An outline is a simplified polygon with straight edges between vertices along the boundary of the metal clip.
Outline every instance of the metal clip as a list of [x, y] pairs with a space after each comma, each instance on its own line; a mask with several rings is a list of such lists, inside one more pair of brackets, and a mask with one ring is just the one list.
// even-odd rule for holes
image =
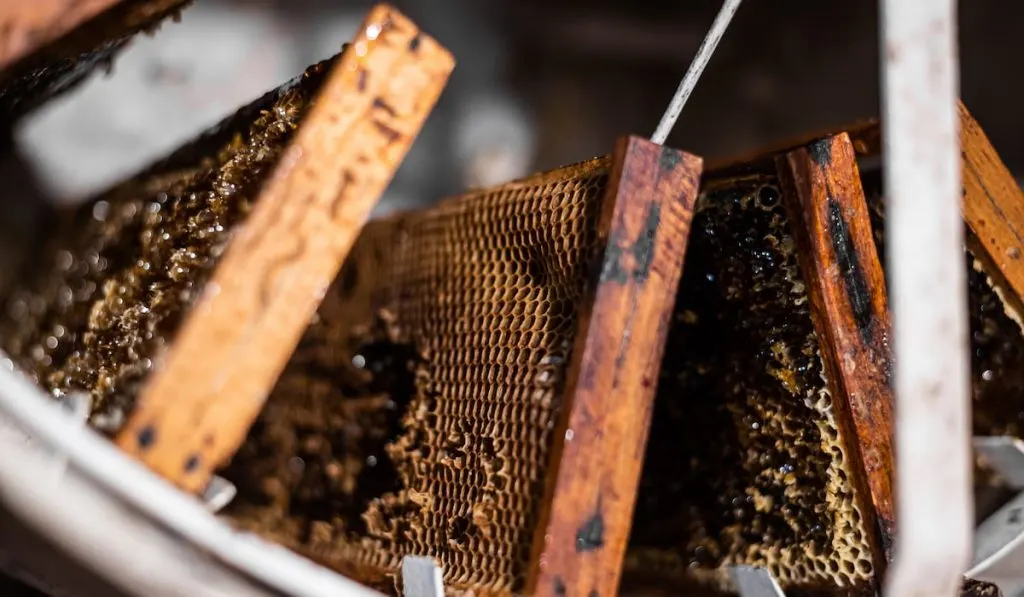
[[421, 556], [405, 556], [402, 561], [401, 569], [403, 592], [403, 597], [444, 597], [444, 590], [441, 569], [432, 558]]
[[229, 481], [219, 476], [214, 475], [202, 495], [202, 500], [207, 510], [214, 514], [218, 512], [228, 505], [237, 494], [237, 489], [235, 485]]
[[763, 568], [741, 565], [736, 565], [729, 568], [730, 575], [738, 594], [742, 597], [785, 597], [785, 594], [770, 573]]
[[972, 565], [965, 575], [970, 578], [996, 584], [1006, 597], [1011, 597], [1024, 593], [1024, 442], [1014, 437], [977, 437], [973, 439], [973, 447], [985, 461], [1014, 489], [1022, 492], [982, 523], [977, 529]]

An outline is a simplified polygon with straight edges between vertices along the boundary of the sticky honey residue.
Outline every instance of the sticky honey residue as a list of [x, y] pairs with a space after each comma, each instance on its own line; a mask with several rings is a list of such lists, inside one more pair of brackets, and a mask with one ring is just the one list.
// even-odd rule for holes
[[[434, 556], [444, 569], [446, 587], [457, 593], [514, 594], [523, 589], [539, 516], [554, 427], [586, 281], [597, 242], [596, 221], [607, 170], [592, 168], [587, 176], [536, 184], [522, 184], [501, 192], [487, 190], [443, 202], [434, 208], [367, 224], [302, 344], [228, 475], [243, 488], [230, 514], [241, 527], [255, 530], [365, 583], [397, 572], [403, 555]], [[352, 425], [346, 439], [371, 432], [387, 438], [382, 454], [374, 451], [375, 467], [391, 467], [394, 484], [373, 486], [357, 478], [354, 491], [363, 491], [362, 512], [339, 485], [308, 475], [313, 462], [302, 452], [300, 435], [318, 425], [315, 434], [333, 448], [315, 457], [316, 467], [337, 466], [343, 479], [365, 467], [371, 455], [362, 447], [340, 441], [317, 420], [335, 420], [334, 426]], [[365, 370], [373, 364], [362, 330], [379, 328], [382, 317], [392, 326], [384, 344], [387, 354], [406, 354], [399, 369], [412, 379], [401, 393], [392, 387], [382, 397], [347, 380], [354, 361]], [[394, 401], [402, 412], [397, 427], [386, 430], [371, 412], [370, 399]], [[304, 487], [316, 487], [323, 508], [298, 503]], [[345, 414], [343, 405], [357, 401], [369, 406], [366, 412]], [[304, 462], [301, 475], [287, 467], [296, 455]]]
[[851, 480], [853, 473], [836, 420], [793, 239], [774, 179], [756, 177], [711, 187], [698, 199], [673, 325], [669, 333], [631, 537], [627, 568], [634, 574], [654, 573], [722, 589], [729, 587], [727, 567], [736, 563], [766, 567], [784, 587], [837, 589], [868, 585], [872, 576], [872, 555]]
[[58, 235], [48, 256], [9, 298], [0, 318], [0, 338], [6, 351], [45, 388], [56, 395], [77, 391], [89, 392], [93, 401], [92, 424], [113, 433], [127, 416], [142, 381], [172, 340], [183, 318], [199, 294], [237, 225], [246, 218], [263, 182], [298, 125], [316, 89], [322, 68], [316, 67], [302, 81], [245, 109], [225, 126], [178, 153], [161, 166], [106, 193], [79, 210], [65, 235]]

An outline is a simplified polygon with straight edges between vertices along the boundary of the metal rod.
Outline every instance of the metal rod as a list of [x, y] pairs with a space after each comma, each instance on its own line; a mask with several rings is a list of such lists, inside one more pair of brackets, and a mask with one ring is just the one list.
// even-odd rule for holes
[[[202, 559], [222, 563], [216, 570], [233, 571], [240, 577], [246, 576], [283, 594], [309, 596], [380, 597], [380, 594], [300, 557], [287, 550], [250, 535], [236, 532], [209, 514], [197, 500], [180, 492], [87, 427], [61, 414], [61, 407], [21, 375], [5, 367], [5, 360], [0, 352], [0, 424], [15, 426], [33, 440], [24, 446], [44, 450], [50, 454], [49, 460], [67, 458], [67, 479], [82, 479], [86, 486], [101, 489], [110, 505], [141, 513], [152, 528], [170, 530], [185, 551], [203, 554]], [[85, 534], [98, 528], [88, 523], [103, 520], [83, 514], [62, 518], [60, 524], [46, 524], [45, 509], [34, 513], [29, 508], [44, 506], [39, 500], [13, 498], [34, 490], [15, 463], [21, 460], [0, 459], [0, 492], [5, 501], [24, 510], [17, 512], [58, 546], [69, 546], [82, 537], [91, 536], [93, 541], [102, 541], [101, 537]], [[63, 493], [53, 492], [69, 503], [78, 504], [78, 497], [68, 483]], [[40, 465], [34, 465], [32, 478], [37, 484]], [[114, 575], [119, 568], [113, 567], [102, 571]], [[110, 561], [128, 562], [128, 555]], [[109, 529], [99, 526], [99, 532], [109, 534]], [[80, 523], [73, 528], [69, 526], [74, 521]]]
[[670, 103], [651, 138], [652, 143], [664, 144], [675, 123], [704, 70], [730, 23], [742, 0], [725, 0], [709, 31], [701, 44], [696, 55], [679, 85]]
[[957, 105], [958, 71], [955, 0], [882, 0], [883, 130], [889, 264], [894, 324], [898, 527], [895, 560], [886, 584], [887, 596], [956, 596], [970, 558], [973, 524], [972, 466], [970, 446], [970, 400], [965, 262], [963, 256], [963, 226], [960, 209], [961, 187]]

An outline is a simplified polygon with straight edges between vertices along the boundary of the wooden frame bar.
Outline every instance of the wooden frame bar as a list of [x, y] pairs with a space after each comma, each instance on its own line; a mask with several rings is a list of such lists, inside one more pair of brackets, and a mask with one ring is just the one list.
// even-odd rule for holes
[[181, 11], [192, 0], [38, 0], [22, 1], [13, 0], [0, 3], [0, 86], [5, 92], [0, 99], [0, 127], [9, 127], [21, 116], [80, 82], [96, 68], [109, 63], [131, 36], [143, 30], [152, 30], [165, 18]]
[[137, 408], [116, 439], [118, 445], [179, 486], [193, 492], [204, 488], [213, 470], [225, 462], [240, 445], [363, 224], [432, 109], [454, 64], [449, 53], [393, 8], [381, 4], [371, 11], [355, 40], [337, 61], [320, 91], [319, 98], [284, 153], [251, 214], [228, 248], [179, 332], [172, 349], [143, 388]]
[[997, 277], [996, 283], [1003, 287], [1003, 298], [1020, 312], [1021, 297], [1024, 297], [1024, 192], [1008, 170], [980, 126], [961, 102], [958, 106], [960, 126], [964, 194], [962, 208], [965, 221], [980, 246], [979, 257], [986, 259], [990, 275]]
[[[309, 419], [324, 420], [313, 385], [325, 387], [320, 370], [343, 366], [352, 357], [343, 347], [386, 312], [395, 342], [416, 350], [416, 389], [392, 397], [401, 406], [404, 425], [376, 455], [396, 466], [401, 488], [373, 494], [360, 516], [374, 525], [352, 535], [348, 521], [314, 519], [302, 512], [281, 515], [280, 503], [295, 504], [294, 493], [269, 495], [270, 508], [242, 500], [237, 521], [246, 528], [255, 528], [314, 559], [374, 586], [387, 585], [404, 555], [431, 555], [442, 565], [448, 587], [484, 595], [534, 595], [615, 594], [623, 564], [664, 338], [669, 326], [701, 170], [701, 159], [633, 137], [620, 139], [615, 154], [447, 199], [432, 207], [369, 223], [320, 311], [320, 319], [267, 408], [262, 431], [232, 464], [242, 484], [258, 486], [288, 477], [276, 458], [260, 457], [278, 446], [308, 460], [306, 470], [368, 457], [356, 448], [339, 448], [325, 461], [289, 440], [300, 426], [306, 442], [327, 436]], [[321, 530], [306, 537], [293, 536], [295, 526], [313, 525]], [[358, 366], [373, 370], [369, 354]]]
[[675, 302], [701, 171], [701, 159], [634, 137], [619, 139], [598, 226], [604, 248], [599, 275], [589, 290], [580, 321], [568, 375], [561, 421], [555, 428], [556, 451], [552, 458], [544, 503], [547, 509], [538, 528], [526, 593], [534, 595], [609, 595], [617, 593], [646, 443], [659, 364]]
[[[66, 37], [86, 37], [75, 29], [93, 27], [104, 17], [110, 20], [111, 13], [116, 12], [118, 17], [128, 17], [124, 22], [124, 29], [140, 25], [139, 19], [145, 15], [153, 15], [185, 4], [188, 0], [154, 0], [142, 3], [125, 0], [34, 0], [30, 2], [12, 1], [0, 4], [0, 72], [8, 68], [50, 44]], [[78, 47], [82, 51], [88, 48]]]
[[870, 514], [869, 528], [874, 528], [876, 520], [881, 536], [874, 567], [878, 575], [892, 555], [891, 547], [895, 528], [893, 437], [893, 394], [891, 383], [890, 325], [884, 274], [875, 247], [852, 140], [846, 133], [826, 138], [779, 156], [776, 160], [799, 248], [798, 255], [813, 307], [811, 312], [822, 347], [822, 355], [839, 409], [838, 421], [853, 425], [842, 434], [857, 441], [851, 448], [857, 470], [863, 471], [865, 478], [850, 480], [870, 493], [873, 508], [862, 508]]

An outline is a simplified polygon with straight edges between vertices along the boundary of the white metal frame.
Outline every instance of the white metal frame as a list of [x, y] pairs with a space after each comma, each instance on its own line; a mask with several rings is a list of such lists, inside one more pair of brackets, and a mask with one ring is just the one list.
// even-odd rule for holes
[[966, 285], [961, 208], [959, 129], [956, 103], [959, 83], [956, 0], [881, 0], [884, 162], [887, 203], [887, 239], [893, 321], [896, 404], [897, 505], [898, 532], [894, 562], [886, 584], [886, 594], [893, 597], [957, 595], [970, 557], [973, 528], [972, 463], [970, 447], [970, 401]]
[[[256, 536], [235, 531], [208, 512], [202, 503], [174, 488], [63, 410], [21, 375], [0, 365], [0, 420], [21, 429], [32, 441], [20, 441], [11, 434], [0, 435], [0, 453], [4, 454], [0, 474], [0, 498], [7, 508], [70, 555], [130, 593], [155, 597], [239, 596], [281, 594], [298, 597], [381, 597], [377, 593]], [[66, 459], [67, 469], [63, 475], [38, 475], [40, 469]]]

